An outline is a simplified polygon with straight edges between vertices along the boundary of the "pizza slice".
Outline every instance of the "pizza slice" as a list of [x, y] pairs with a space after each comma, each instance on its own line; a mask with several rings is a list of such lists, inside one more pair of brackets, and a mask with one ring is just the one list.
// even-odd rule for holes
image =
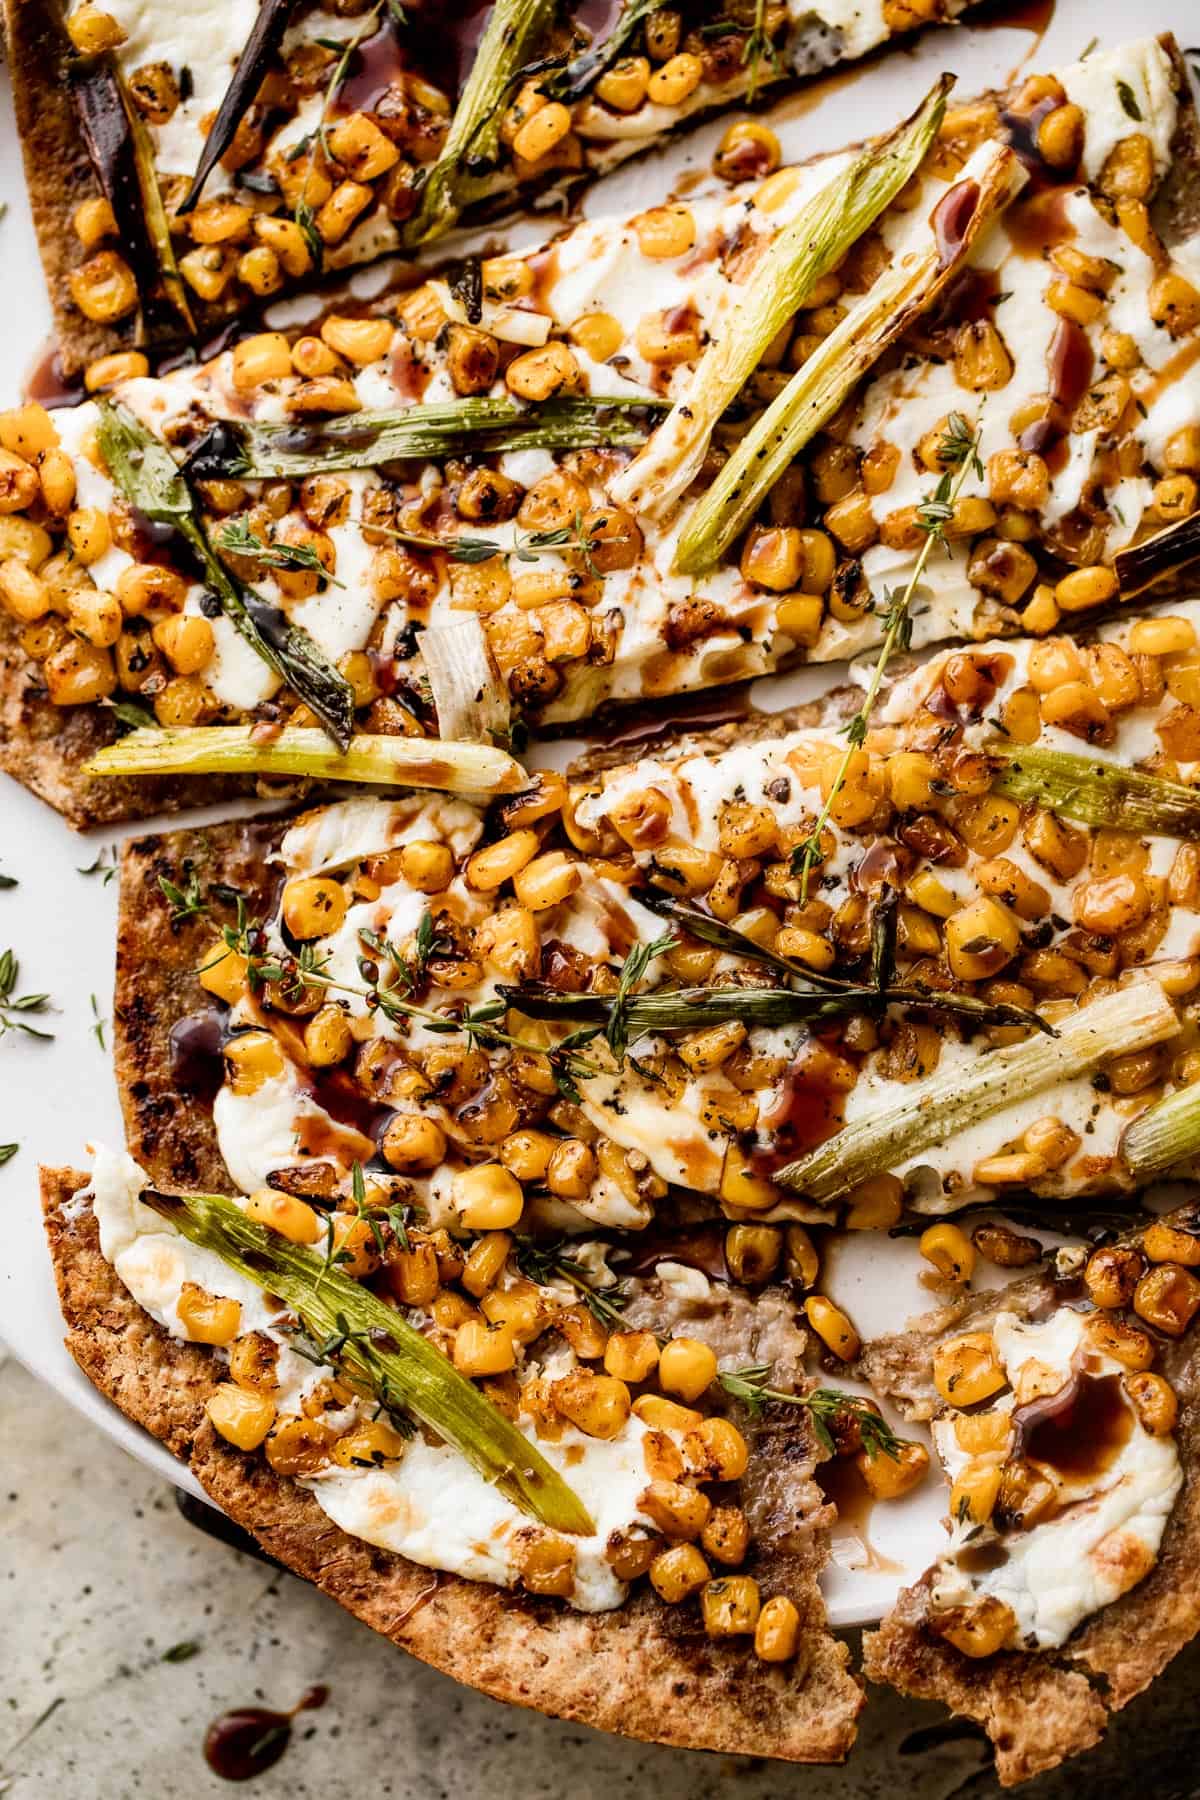
[[[580, 181], [611, 169], [701, 114], [750, 99], [963, 11], [969, 0], [822, 0], [815, 6], [701, 3], [678, 9], [643, 0], [596, 11], [546, 0], [501, 0], [485, 9], [341, 5], [275, 0], [195, 7], [69, 0], [64, 16], [31, 0], [9, 0], [8, 28], [27, 175], [65, 363], [73, 369], [105, 349], [209, 336], [221, 323], [299, 283], [394, 252], [414, 252], [436, 241], [458, 222], [531, 197], [551, 204]], [[732, 179], [759, 168], [770, 136], [744, 123], [726, 151]]]
[[[253, 334], [207, 363], [159, 378], [102, 365], [87, 404], [50, 415], [25, 407], [0, 419], [9, 513], [0, 524], [0, 594], [13, 638], [5, 687], [7, 764], [83, 821], [129, 811], [132, 776], [219, 773], [394, 780], [400, 737], [496, 738], [571, 725], [619, 703], [658, 701], [814, 661], [1013, 631], [1053, 632], [1184, 581], [1198, 541], [1200, 291], [1189, 277], [1193, 118], [1173, 46], [1149, 39], [952, 110], [941, 81], [913, 116], [866, 147], [626, 219], [592, 219], [532, 255], [484, 260], [307, 328]], [[151, 728], [81, 768], [79, 750], [138, 720]], [[356, 736], [361, 758], [338, 766], [311, 735], [325, 726], [343, 755]]]

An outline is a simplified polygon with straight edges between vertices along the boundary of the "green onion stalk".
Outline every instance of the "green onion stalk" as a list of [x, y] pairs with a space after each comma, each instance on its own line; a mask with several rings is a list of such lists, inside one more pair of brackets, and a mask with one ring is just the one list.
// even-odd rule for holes
[[423, 788], [487, 798], [516, 792], [528, 785], [528, 774], [514, 758], [494, 745], [355, 733], [344, 752], [337, 749], [320, 729], [285, 727], [270, 737], [254, 726], [209, 726], [177, 729], [138, 729], [98, 751], [86, 765], [86, 773], [97, 776], [215, 773], [301, 777], [324, 781]]

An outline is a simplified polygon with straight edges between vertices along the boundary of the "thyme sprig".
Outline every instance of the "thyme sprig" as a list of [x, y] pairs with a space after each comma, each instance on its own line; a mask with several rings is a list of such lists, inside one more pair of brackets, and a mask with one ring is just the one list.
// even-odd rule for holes
[[289, 544], [265, 541], [250, 529], [245, 520], [241, 519], [224, 526], [214, 539], [217, 547], [227, 553], [256, 562], [263, 568], [315, 573], [322, 584], [339, 588], [345, 586], [329, 573], [312, 544]]
[[184, 871], [186, 885], [182, 888], [163, 875], [158, 876], [159, 888], [171, 909], [168, 922], [173, 927], [189, 918], [201, 916], [209, 911], [207, 902], [203, 899], [198, 876], [194, 868], [186, 864]]
[[476, 564], [502, 556], [512, 556], [522, 562], [533, 562], [548, 551], [569, 551], [578, 556], [590, 576], [595, 577], [598, 573], [592, 554], [596, 540], [585, 531], [582, 513], [577, 513], [572, 525], [532, 532], [517, 532], [513, 544], [507, 545], [495, 539], [468, 534], [444, 538], [397, 528], [378, 527], [379, 533], [412, 548], [445, 554], [451, 561], [466, 564]]
[[772, 38], [765, 25], [766, 0], [756, 0], [754, 23], [742, 51], [742, 63], [747, 72], [747, 101], [754, 101], [758, 90], [761, 64], [765, 58], [769, 63], [772, 75], [767, 79], [777, 79], [782, 71], [779, 53]]
[[6, 1144], [0, 1145], [0, 1166], [5, 1165], [16, 1156], [20, 1148], [19, 1143], [13, 1142]]
[[652, 962], [675, 946], [679, 942], [673, 931], [654, 940], [635, 944], [626, 955], [620, 973], [617, 990], [613, 997], [604, 1032], [607, 1041], [618, 1061], [622, 1060], [628, 1047], [629, 1037], [629, 1004], [632, 991], [641, 980]]
[[719, 1383], [733, 1397], [742, 1402], [756, 1418], [770, 1402], [804, 1407], [809, 1412], [814, 1434], [830, 1456], [838, 1453], [830, 1423], [840, 1415], [851, 1414], [857, 1423], [863, 1447], [870, 1459], [882, 1454], [895, 1461], [900, 1456], [903, 1443], [867, 1398], [840, 1390], [820, 1388], [803, 1395], [771, 1386], [772, 1365], [760, 1364], [718, 1374]]
[[979, 454], [980, 428], [972, 428], [959, 412], [951, 412], [937, 452], [944, 469], [933, 493], [917, 507], [916, 522], [925, 536], [908, 582], [902, 590], [884, 589], [883, 640], [861, 707], [841, 729], [847, 743], [832, 785], [810, 835], [792, 851], [792, 872], [800, 877], [802, 903], [806, 903], [812, 870], [823, 860], [821, 842], [856, 751], [865, 744], [871, 718], [891, 657], [911, 647], [912, 633], [911, 603], [935, 546], [946, 547], [946, 527], [953, 520], [955, 503], [969, 475], [984, 476]]
[[585, 1267], [565, 1252], [568, 1240], [560, 1239], [548, 1245], [538, 1244], [534, 1239], [518, 1237], [514, 1241], [514, 1256], [521, 1273], [540, 1286], [549, 1285], [556, 1279], [564, 1280], [576, 1290], [598, 1321], [610, 1329], [621, 1329], [628, 1295], [623, 1284], [601, 1291], [590, 1281]]
[[44, 1013], [50, 1006], [50, 994], [40, 993], [18, 995], [14, 992], [19, 972], [19, 964], [13, 951], [10, 947], [0, 954], [0, 1038], [13, 1029], [35, 1039], [49, 1041], [54, 1037], [54, 1033], [40, 1029], [29, 1023], [26, 1015]]

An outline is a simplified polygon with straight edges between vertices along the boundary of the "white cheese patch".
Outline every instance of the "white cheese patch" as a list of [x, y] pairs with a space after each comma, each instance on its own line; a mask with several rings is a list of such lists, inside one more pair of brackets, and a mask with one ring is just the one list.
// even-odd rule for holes
[[1156, 169], [1160, 173], [1168, 166], [1177, 110], [1172, 65], [1162, 45], [1153, 37], [1111, 50], [1098, 50], [1061, 72], [1060, 78], [1068, 99], [1085, 113], [1086, 125], [1082, 170], [1088, 181], [1095, 181], [1116, 144], [1136, 132], [1151, 142]]
[[[178, 83], [184, 70], [190, 75], [191, 91], [164, 125], [148, 125], [155, 148], [157, 166], [163, 173], [192, 174], [205, 141], [200, 121], [218, 108], [259, 11], [255, 0], [187, 0], [187, 4], [168, 4], [166, 0], [105, 0], [104, 10], [112, 14], [127, 35], [116, 56], [127, 80], [143, 65], [167, 61]], [[205, 191], [209, 197], [230, 184], [218, 167]]]
[[[1010, 1607], [1016, 1620], [1010, 1647], [1040, 1649], [1060, 1647], [1083, 1620], [1117, 1598], [1146, 1573], [1157, 1554], [1171, 1510], [1183, 1481], [1175, 1438], [1147, 1434], [1131, 1407], [1129, 1436], [1108, 1465], [1093, 1476], [1064, 1480], [1057, 1513], [1024, 1531], [979, 1537], [978, 1527], [951, 1522], [951, 1547], [936, 1564], [930, 1598], [935, 1610], [971, 1605], [988, 1596]], [[1121, 1376], [1122, 1366], [1097, 1352], [1085, 1337], [1083, 1316], [1063, 1307], [1042, 1323], [1026, 1323], [1011, 1314], [999, 1314], [993, 1332], [995, 1347], [1011, 1384], [1027, 1362], [1036, 1362], [1060, 1373], [1064, 1386], [1087, 1355], [1089, 1376]], [[933, 1437], [948, 1477], [952, 1482], [971, 1459], [959, 1448], [951, 1415], [934, 1422]], [[989, 1569], [973, 1570], [960, 1567], [955, 1553], [969, 1541], [973, 1548], [994, 1540], [1005, 1554]], [[1013, 1394], [1003, 1396], [994, 1410], [1012, 1411]]]
[[396, 801], [365, 796], [309, 811], [284, 835], [279, 857], [290, 873], [318, 874], [339, 870], [377, 854], [384, 854], [415, 840], [445, 841], [459, 861], [475, 847], [483, 828], [479, 810], [452, 797], [412, 795]]

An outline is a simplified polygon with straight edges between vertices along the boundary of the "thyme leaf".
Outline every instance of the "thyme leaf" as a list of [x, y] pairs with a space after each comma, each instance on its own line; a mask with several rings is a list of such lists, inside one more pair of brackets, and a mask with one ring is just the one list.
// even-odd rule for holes
[[257, 562], [262, 567], [282, 570], [310, 572], [319, 576], [322, 586], [329, 585], [340, 588], [344, 585], [329, 574], [312, 544], [290, 544], [264, 541], [251, 530], [242, 518], [223, 527], [215, 539], [217, 546], [228, 553]]
[[186, 886], [182, 889], [162, 874], [157, 878], [160, 890], [170, 906], [169, 923], [172, 927], [191, 917], [199, 916], [208, 912], [208, 904], [202, 899], [198, 875], [190, 864], [185, 864]]
[[20, 967], [11, 947], [0, 954], [0, 1038], [10, 1031], [16, 1030], [32, 1038], [48, 1041], [54, 1037], [53, 1033], [37, 1028], [29, 1023], [26, 1014], [43, 1014], [48, 1008], [51, 999], [48, 993], [20, 994], [14, 992]]

